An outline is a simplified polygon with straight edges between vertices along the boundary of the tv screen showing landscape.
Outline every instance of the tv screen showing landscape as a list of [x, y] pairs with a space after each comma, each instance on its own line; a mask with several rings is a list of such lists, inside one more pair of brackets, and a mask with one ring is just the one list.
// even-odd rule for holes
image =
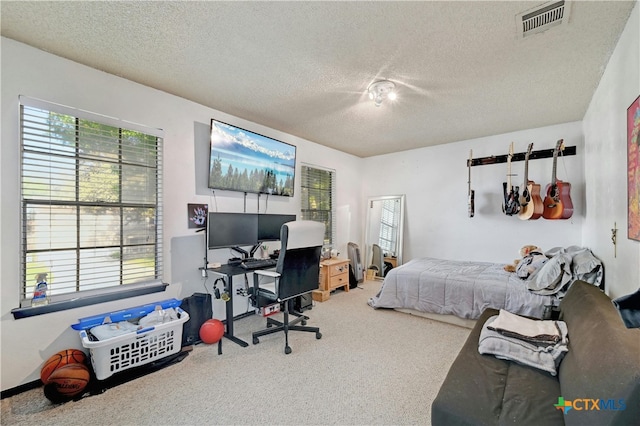
[[212, 119], [210, 137], [209, 188], [244, 192], [261, 193], [283, 196], [293, 196], [296, 158], [296, 147], [292, 145], [222, 122]]

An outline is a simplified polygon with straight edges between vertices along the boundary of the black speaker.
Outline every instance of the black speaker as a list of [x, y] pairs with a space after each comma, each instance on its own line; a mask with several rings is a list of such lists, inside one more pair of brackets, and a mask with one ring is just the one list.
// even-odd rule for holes
[[183, 299], [180, 307], [189, 314], [189, 320], [183, 324], [182, 347], [200, 343], [202, 341], [199, 335], [199, 331], [202, 324], [213, 316], [212, 301], [211, 294], [207, 293], [194, 293], [194, 294]]
[[312, 308], [312, 302], [313, 302], [311, 293], [307, 293], [295, 298], [294, 309], [295, 311], [302, 312], [304, 311]]

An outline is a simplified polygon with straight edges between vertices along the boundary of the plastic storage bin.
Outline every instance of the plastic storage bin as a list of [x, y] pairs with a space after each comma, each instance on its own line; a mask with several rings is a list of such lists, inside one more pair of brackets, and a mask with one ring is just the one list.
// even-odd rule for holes
[[[189, 318], [189, 313], [179, 308], [181, 301], [176, 299], [169, 299], [163, 301], [119, 311], [88, 317], [80, 319], [78, 323], [71, 326], [74, 330], [79, 331], [83, 347], [89, 349], [91, 362], [97, 379], [103, 380], [120, 371], [143, 365], [175, 353], [181, 350], [183, 325]], [[93, 327], [107, 323], [114, 323], [142, 317], [160, 308], [164, 309], [173, 308], [178, 312], [178, 319], [111, 338], [102, 340], [90, 340], [87, 331]]]

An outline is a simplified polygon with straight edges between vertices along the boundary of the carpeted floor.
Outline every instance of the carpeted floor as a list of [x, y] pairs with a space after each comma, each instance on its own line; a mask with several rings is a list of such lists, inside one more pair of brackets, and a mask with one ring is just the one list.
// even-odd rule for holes
[[[430, 405], [452, 362], [470, 332], [467, 328], [389, 310], [374, 310], [365, 302], [380, 289], [380, 282], [366, 282], [350, 292], [336, 291], [329, 300], [315, 305], [307, 314], [311, 318], [307, 325], [320, 327], [323, 337], [318, 341], [312, 333], [291, 332], [290, 337], [291, 354], [284, 355], [284, 335], [276, 334], [261, 338], [260, 343], [243, 348], [224, 338], [221, 356], [217, 352], [217, 345], [197, 345], [183, 361], [109, 389], [104, 393], [61, 404], [53, 404], [46, 399], [40, 387], [1, 401], [1, 425], [110, 425], [291, 424], [343, 424], [347, 425], [380, 424], [430, 424]], [[251, 343], [251, 332], [265, 327], [265, 320], [257, 315], [234, 322], [236, 336]]]

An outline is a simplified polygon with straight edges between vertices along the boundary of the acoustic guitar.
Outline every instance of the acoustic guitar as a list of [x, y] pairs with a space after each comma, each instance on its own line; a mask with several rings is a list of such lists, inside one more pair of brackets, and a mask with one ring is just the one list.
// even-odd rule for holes
[[503, 186], [504, 202], [502, 206], [503, 213], [507, 215], [511, 216], [518, 213], [520, 208], [518, 200], [519, 198], [518, 194], [519, 188], [518, 186], [513, 187], [511, 183], [511, 163], [513, 155], [513, 141], [510, 146], [509, 152], [507, 160], [507, 182], [503, 182]]
[[471, 189], [471, 174], [472, 154], [472, 150], [470, 150], [469, 158], [468, 163], [468, 214], [469, 218], [474, 217], [474, 212], [475, 208], [474, 203], [474, 195], [475, 191]]
[[543, 202], [543, 217], [546, 219], [567, 219], [571, 217], [573, 213], [573, 204], [570, 196], [571, 184], [557, 179], [556, 175], [557, 157], [560, 151], [564, 149], [563, 139], [557, 142], [553, 157], [553, 167], [551, 183], [546, 188], [546, 196]]
[[544, 209], [543, 201], [540, 195], [540, 185], [528, 179], [528, 163], [533, 147], [533, 143], [530, 143], [525, 157], [525, 168], [523, 190], [519, 199], [520, 205], [520, 210], [517, 217], [522, 220], [536, 220], [542, 216]]

